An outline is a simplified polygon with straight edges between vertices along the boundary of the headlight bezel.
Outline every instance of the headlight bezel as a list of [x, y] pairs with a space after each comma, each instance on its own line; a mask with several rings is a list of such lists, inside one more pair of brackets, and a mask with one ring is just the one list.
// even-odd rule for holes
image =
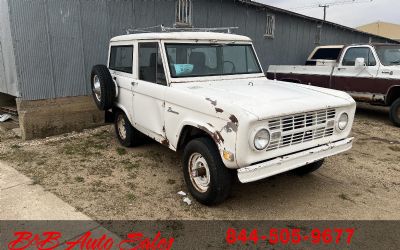
[[[254, 130], [250, 138], [250, 143], [253, 149], [257, 151], [262, 151], [266, 149], [269, 145], [271, 140], [271, 134], [269, 130], [267, 128], [263, 127], [258, 127], [258, 128]], [[260, 132], [261, 133], [264, 132], [265, 132], [268, 138], [266, 143], [265, 146], [261, 147], [257, 147], [257, 145], [256, 140]]]
[[[348, 127], [349, 123], [349, 116], [347, 112], [342, 112], [338, 117], [337, 123], [337, 127], [336, 125], [338, 131], [343, 132]], [[343, 123], [342, 118], [345, 117], [345, 125], [343, 126], [341, 125], [342, 121]]]

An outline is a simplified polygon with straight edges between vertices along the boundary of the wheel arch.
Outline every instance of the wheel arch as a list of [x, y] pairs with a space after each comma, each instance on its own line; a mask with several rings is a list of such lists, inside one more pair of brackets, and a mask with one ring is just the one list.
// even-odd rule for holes
[[185, 122], [181, 127], [178, 134], [179, 135], [176, 147], [178, 151], [179, 150], [182, 150], [189, 141], [196, 138], [203, 137], [207, 137], [211, 139], [215, 144], [215, 146], [219, 149], [222, 147], [223, 141], [221, 134], [208, 124], [198, 124], [190, 122]]
[[394, 85], [393, 87], [392, 85], [388, 92], [386, 96], [386, 104], [390, 106], [396, 99], [400, 98], [400, 85]]
[[119, 104], [115, 104], [112, 109], [112, 111], [114, 115], [114, 118], [117, 111], [120, 111], [124, 112], [126, 116], [129, 120], [132, 126], [134, 126], [134, 124], [132, 118], [129, 114], [128, 110], [126, 108]]

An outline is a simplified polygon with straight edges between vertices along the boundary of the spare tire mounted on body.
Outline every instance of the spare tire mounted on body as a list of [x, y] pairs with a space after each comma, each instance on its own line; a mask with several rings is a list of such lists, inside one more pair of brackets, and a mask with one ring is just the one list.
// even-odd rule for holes
[[115, 85], [108, 69], [105, 65], [96, 65], [92, 68], [91, 77], [91, 88], [93, 97], [95, 102], [97, 106], [100, 110], [107, 110], [113, 107], [113, 105], [116, 93]]

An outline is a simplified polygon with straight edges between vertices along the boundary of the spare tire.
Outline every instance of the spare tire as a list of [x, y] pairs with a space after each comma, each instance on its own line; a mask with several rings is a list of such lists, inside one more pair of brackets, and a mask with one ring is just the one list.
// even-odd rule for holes
[[97, 106], [100, 110], [108, 110], [112, 108], [114, 102], [116, 90], [115, 91], [115, 86], [110, 73], [108, 69], [105, 65], [96, 65], [92, 67], [91, 76], [91, 84], [92, 94], [95, 102]]

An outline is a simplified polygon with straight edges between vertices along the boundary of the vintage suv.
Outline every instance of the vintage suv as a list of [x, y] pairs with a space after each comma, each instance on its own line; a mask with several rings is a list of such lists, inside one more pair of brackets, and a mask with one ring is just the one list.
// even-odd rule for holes
[[235, 174], [242, 183], [255, 181], [294, 169], [298, 174], [305, 174], [317, 170], [322, 164], [324, 158], [349, 150], [352, 146], [353, 139], [348, 137], [351, 131], [355, 112], [355, 102], [349, 95], [341, 91], [269, 80], [264, 75], [250, 38], [239, 35], [209, 32], [161, 32], [124, 35], [112, 38], [110, 43], [108, 66], [98, 65], [93, 67], [90, 79], [95, 102], [101, 110], [111, 110], [114, 115], [116, 133], [121, 144], [128, 147], [140, 145], [144, 140], [144, 134], [175, 151], [183, 151], [183, 168], [184, 178], [192, 196], [200, 202], [207, 205], [220, 203], [228, 197]]

